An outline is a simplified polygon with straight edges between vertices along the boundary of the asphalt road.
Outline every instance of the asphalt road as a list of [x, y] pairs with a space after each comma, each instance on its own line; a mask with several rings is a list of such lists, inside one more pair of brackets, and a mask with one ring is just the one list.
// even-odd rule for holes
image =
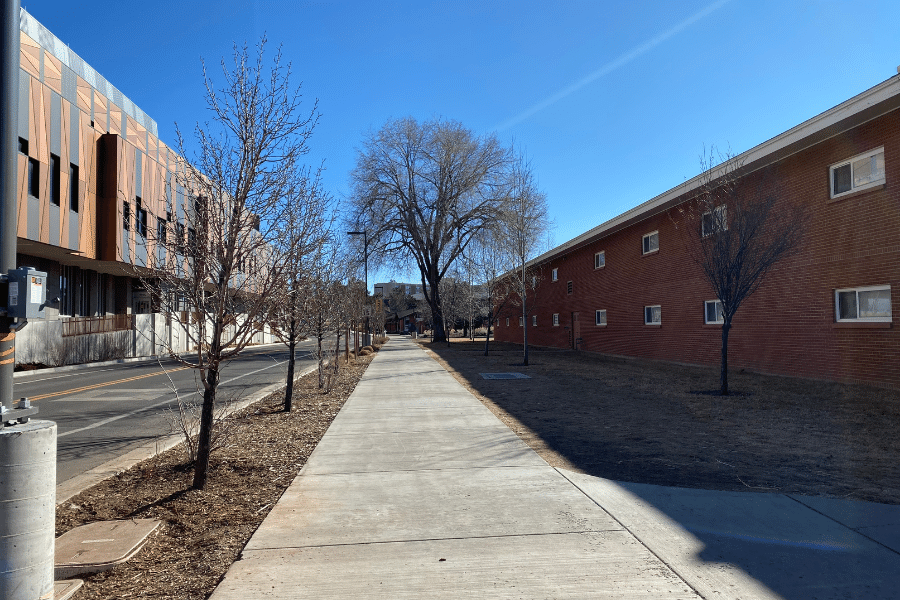
[[[57, 484], [62, 482], [128, 452], [136, 446], [173, 432], [166, 415], [168, 409], [177, 407], [173, 385], [181, 397], [198, 400], [202, 390], [197, 371], [171, 361], [163, 361], [161, 365], [154, 361], [88, 368], [69, 372], [41, 373], [15, 380], [14, 397], [29, 397], [40, 410], [35, 418], [55, 421], [58, 429], [57, 470]], [[263, 387], [284, 381], [286, 377], [288, 353], [286, 346], [280, 344], [245, 350], [240, 357], [226, 364], [222, 371], [218, 399], [232, 398], [237, 400]], [[316, 363], [310, 352], [315, 342], [307, 341], [297, 345], [297, 372]]]

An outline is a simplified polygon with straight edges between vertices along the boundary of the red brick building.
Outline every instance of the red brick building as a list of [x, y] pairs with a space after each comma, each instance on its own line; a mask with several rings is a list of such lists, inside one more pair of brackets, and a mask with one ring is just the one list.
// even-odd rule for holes
[[[729, 341], [729, 366], [761, 372], [900, 387], [900, 331], [892, 325], [900, 295], [900, 74], [736, 157], [745, 167], [741, 185], [755, 186], [766, 176], [774, 182], [780, 202], [803, 204], [808, 214], [800, 251], [781, 261], [735, 315]], [[592, 352], [707, 365], [719, 364], [722, 325], [707, 321], [706, 303], [717, 299], [690, 253], [689, 240], [679, 228], [678, 207], [688, 205], [705, 179], [700, 175], [533, 259], [541, 274], [528, 319], [530, 344], [560, 348], [573, 347]], [[496, 338], [502, 341], [521, 342], [521, 308], [511, 308], [497, 320]]]

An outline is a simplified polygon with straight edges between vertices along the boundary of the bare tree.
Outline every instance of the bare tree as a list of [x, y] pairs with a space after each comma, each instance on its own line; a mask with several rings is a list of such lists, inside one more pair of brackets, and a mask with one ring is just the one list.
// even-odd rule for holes
[[509, 200], [496, 222], [497, 241], [508, 250], [508, 254], [514, 262], [505, 276], [507, 286], [512, 293], [515, 302], [521, 309], [521, 320], [523, 331], [523, 365], [529, 365], [528, 319], [534, 295], [541, 277], [540, 265], [528, 263], [546, 244], [551, 223], [548, 214], [546, 195], [538, 190], [530, 164], [520, 157], [510, 175]]
[[288, 348], [289, 353], [284, 405], [284, 412], [291, 412], [296, 358], [296, 343], [301, 336], [306, 298], [313, 283], [310, 276], [314, 271], [313, 263], [320, 255], [320, 251], [330, 238], [330, 219], [326, 216], [331, 200], [321, 187], [321, 168], [314, 173], [305, 168], [300, 184], [289, 201], [281, 223], [282, 232], [279, 241], [279, 248], [285, 256], [283, 286], [273, 322], [273, 330]]
[[482, 311], [487, 323], [484, 355], [489, 356], [491, 330], [494, 322], [504, 311], [511, 298], [510, 281], [508, 277], [504, 277], [509, 270], [513, 260], [509, 252], [509, 248], [496, 237], [500, 229], [494, 228], [482, 231], [473, 241], [469, 249], [469, 254], [477, 278], [484, 294], [484, 305]]
[[[327, 336], [342, 327], [345, 313], [344, 296], [348, 290], [341, 284], [345, 274], [344, 261], [340, 258], [338, 246], [333, 243], [321, 246], [307, 270], [308, 284], [302, 307], [303, 329], [311, 337], [317, 341], [315, 353], [318, 365], [318, 388], [327, 391], [326, 364], [331, 357], [330, 349], [323, 344]], [[337, 361], [337, 349], [333, 358]]]
[[288, 200], [295, 197], [302, 182], [299, 163], [317, 121], [316, 105], [301, 113], [299, 88], [291, 84], [289, 67], [283, 66], [278, 52], [269, 67], [264, 65], [265, 38], [261, 40], [253, 57], [246, 46], [235, 46], [232, 66], [222, 61], [222, 86], [218, 88], [204, 66], [207, 105], [212, 121], [195, 126], [198, 149], [193, 159], [188, 157], [182, 135], [178, 133], [181, 160], [175, 179], [175, 198], [169, 193], [170, 223], [160, 219], [148, 255], [147, 268], [141, 279], [169, 320], [181, 320], [188, 344], [168, 347], [169, 353], [180, 362], [198, 370], [204, 388], [192, 487], [202, 490], [207, 480], [219, 377], [223, 363], [237, 356], [272, 317], [272, 298], [281, 285], [285, 267], [284, 255], [279, 252], [278, 239]]
[[511, 149], [502, 146], [494, 135], [478, 136], [455, 121], [433, 120], [420, 123], [411, 118], [390, 121], [364, 141], [351, 177], [353, 188], [349, 225], [355, 229], [367, 231], [371, 255], [374, 261], [391, 261], [402, 266], [413, 260], [420, 271], [425, 298], [431, 309], [435, 342], [445, 340], [440, 282], [477, 232], [490, 224], [508, 200], [509, 171], [513, 164]]
[[707, 322], [722, 322], [721, 349], [720, 394], [728, 396], [728, 339], [734, 316], [742, 303], [756, 291], [776, 264], [798, 249], [806, 220], [806, 213], [802, 206], [783, 199], [767, 171], [746, 174], [742, 163], [730, 154], [718, 154], [714, 148], [701, 158], [704, 175], [695, 200], [677, 209], [687, 235], [692, 256], [716, 294], [717, 302], [706, 304]]

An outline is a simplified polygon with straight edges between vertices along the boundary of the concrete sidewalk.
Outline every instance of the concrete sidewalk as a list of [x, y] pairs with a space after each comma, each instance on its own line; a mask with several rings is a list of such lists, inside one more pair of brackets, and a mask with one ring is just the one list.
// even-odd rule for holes
[[619, 483], [550, 467], [411, 340], [395, 337], [379, 353], [301, 472], [262, 524], [212, 596], [212, 600], [259, 598], [848, 598], [897, 598], [900, 586], [900, 507], [774, 494], [719, 492]]

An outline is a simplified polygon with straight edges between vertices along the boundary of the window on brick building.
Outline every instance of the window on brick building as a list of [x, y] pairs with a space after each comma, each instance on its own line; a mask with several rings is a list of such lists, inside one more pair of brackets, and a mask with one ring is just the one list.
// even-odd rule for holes
[[506, 326], [508, 327], [510, 323], [510, 320], [508, 316], [506, 319]]
[[595, 310], [595, 324], [598, 326], [606, 326], [607, 322], [607, 312], [604, 308], [604, 310]]
[[653, 305], [651, 306], [644, 306], [644, 313], [645, 325], [661, 325], [661, 305]]
[[884, 148], [882, 147], [856, 156], [831, 166], [830, 171], [831, 197], [834, 198], [857, 191], [875, 187], [884, 183], [885, 179]]
[[841, 322], [890, 322], [892, 319], [890, 286], [870, 286], [865, 287], [841, 289], [835, 290], [835, 299], [836, 321]]
[[551, 280], [553, 281], [557, 281], [558, 279], [558, 268], [553, 268], [551, 272]]
[[537, 317], [538, 316], [534, 315], [532, 317], [532, 326], [537, 326]]
[[552, 322], [553, 326], [559, 326], [559, 314], [557, 313], [552, 315]]
[[703, 213], [701, 221], [701, 235], [705, 237], [728, 229], [727, 222], [727, 210], [725, 205], [721, 205], [708, 212]]
[[524, 316], [519, 316], [519, 325], [520, 327], [524, 326]]
[[568, 281], [567, 284], [567, 294], [570, 295], [573, 293], [573, 283], [572, 281]]
[[722, 311], [722, 303], [718, 300], [710, 300], [704, 302], [705, 324], [724, 324], [724, 317]]
[[659, 251], [659, 242], [658, 231], [654, 231], [643, 236], [642, 241], [642, 252], [644, 255]]
[[599, 269], [605, 267], [605, 251], [602, 251], [594, 254], [594, 268]]

